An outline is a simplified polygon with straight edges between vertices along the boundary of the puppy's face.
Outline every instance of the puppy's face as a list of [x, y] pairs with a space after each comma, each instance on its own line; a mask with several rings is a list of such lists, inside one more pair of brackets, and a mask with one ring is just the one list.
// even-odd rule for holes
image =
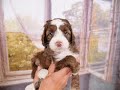
[[48, 47], [49, 46], [51, 50], [55, 51], [56, 52], [62, 51], [66, 49], [68, 49], [71, 44], [74, 44], [74, 35], [73, 35], [70, 23], [66, 20], [64, 19], [55, 19], [47, 21], [47, 22], [45, 26], [44, 32], [42, 36], [42, 42], [45, 47]]

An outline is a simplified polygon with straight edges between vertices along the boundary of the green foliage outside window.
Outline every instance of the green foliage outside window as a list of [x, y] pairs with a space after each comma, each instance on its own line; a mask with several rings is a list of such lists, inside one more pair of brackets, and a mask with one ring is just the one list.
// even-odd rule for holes
[[108, 52], [99, 52], [98, 49], [98, 37], [95, 35], [91, 35], [90, 41], [88, 42], [90, 42], [89, 45], [89, 50], [88, 59], [89, 63], [92, 63], [101, 61], [105, 60], [106, 56], [106, 53]]
[[10, 69], [11, 71], [26, 70], [30, 70], [31, 68], [31, 58], [33, 55], [33, 54], [39, 49], [35, 47], [31, 41], [24, 33], [18, 32], [7, 32], [7, 40], [8, 56]]

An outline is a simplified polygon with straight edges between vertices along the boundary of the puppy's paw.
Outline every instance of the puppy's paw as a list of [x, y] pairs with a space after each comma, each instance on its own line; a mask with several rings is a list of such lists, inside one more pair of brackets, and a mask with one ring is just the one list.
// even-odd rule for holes
[[38, 76], [40, 79], [44, 79], [48, 74], [48, 70], [46, 69], [42, 69], [38, 72]]
[[79, 71], [80, 67], [79, 65], [80, 65], [76, 60], [76, 58], [71, 55], [70, 55], [68, 56], [67, 56], [63, 59], [60, 61], [56, 62], [56, 66], [55, 71], [57, 71], [65, 67], [66, 67], [70, 68], [73, 74], [73, 75], [77, 75]]

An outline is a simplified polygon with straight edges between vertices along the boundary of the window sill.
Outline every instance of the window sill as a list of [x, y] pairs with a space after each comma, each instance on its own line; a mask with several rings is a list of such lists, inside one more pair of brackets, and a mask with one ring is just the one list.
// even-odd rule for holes
[[[18, 72], [14, 72], [15, 73], [11, 72], [4, 76], [4, 78], [2, 79], [2, 81], [0, 81], [0, 86], [9, 86], [9, 85], [21, 84], [21, 83], [29, 83], [29, 82], [32, 82], [34, 80], [31, 78], [31, 74], [29, 73], [30, 71], [27, 72], [27, 71], [26, 72], [24, 71], [23, 72], [22, 71], [18, 73]], [[23, 72], [25, 73], [23, 74]], [[21, 73], [22, 72], [22, 73]]]
[[[7, 86], [19, 84], [24, 83], [29, 83], [33, 81], [33, 79], [32, 79], [30, 74], [31, 72], [31, 70], [27, 70], [29, 71], [25, 71], [11, 72], [7, 73], [7, 76], [5, 77], [4, 78], [0, 83], [0, 86]], [[83, 70], [81, 69], [79, 73], [80, 76], [86, 74], [96, 74], [94, 75], [98, 76], [103, 79], [103, 76], [105, 75], [98, 73], [98, 72], [102, 70], [102, 71], [105, 69], [101, 68], [99, 69], [97, 68], [96, 70], [92, 70], [89, 68], [84, 69]]]
[[33, 81], [33, 79], [19, 79], [21, 80], [8, 81], [4, 80], [6, 81], [0, 82], [0, 86], [7, 86], [19, 84], [25, 83], [29, 83]]

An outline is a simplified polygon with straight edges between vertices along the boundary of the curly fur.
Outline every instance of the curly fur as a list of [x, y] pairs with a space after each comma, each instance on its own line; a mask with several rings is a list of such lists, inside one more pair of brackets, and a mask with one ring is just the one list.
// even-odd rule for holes
[[[42, 37], [42, 43], [45, 48], [43, 51], [36, 53], [32, 59], [31, 58], [32, 62], [32, 71], [31, 75], [33, 79], [35, 77], [35, 73], [37, 69], [38, 66], [40, 65], [43, 67], [41, 68], [48, 69], [51, 63], [54, 62], [56, 66], [55, 71], [57, 71], [65, 67], [69, 67], [73, 73], [74, 73], [78, 72], [79, 68], [79, 63], [77, 62], [75, 57], [71, 55], [68, 55], [61, 60], [60, 61], [56, 61], [56, 58], [54, 57], [55, 55], [54, 51], [51, 50], [49, 46], [50, 38], [49, 41], [46, 35], [46, 33], [49, 27], [50, 23], [52, 20], [48, 20], [45, 25], [44, 27], [44, 31]], [[67, 37], [66, 35], [66, 37], [69, 42], [70, 43], [69, 48], [71, 52], [79, 54], [77, 53], [79, 53], [75, 45], [75, 38], [73, 33], [72, 30], [70, 23], [65, 19], [59, 19], [62, 20], [64, 23], [65, 21], [65, 26], [69, 28], [70, 32], [70, 37]], [[36, 90], [37, 90], [39, 86], [38, 85], [37, 83]]]

